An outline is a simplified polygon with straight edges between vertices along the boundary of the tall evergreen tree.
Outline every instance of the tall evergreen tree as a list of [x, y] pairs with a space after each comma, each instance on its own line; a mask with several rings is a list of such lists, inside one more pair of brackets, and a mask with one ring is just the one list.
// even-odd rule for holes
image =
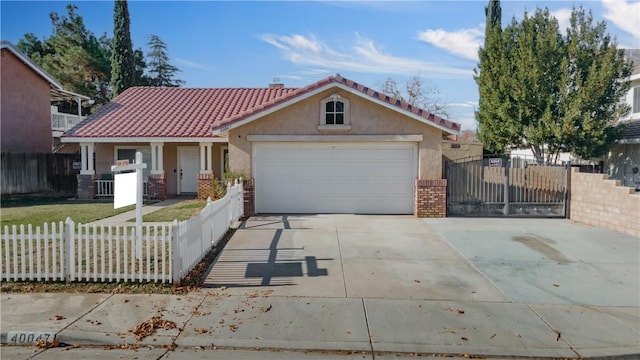
[[501, 123], [499, 113], [505, 111], [504, 106], [509, 95], [504, 83], [502, 76], [504, 72], [509, 65], [505, 60], [502, 38], [501, 13], [500, 0], [491, 0], [485, 9], [486, 21], [484, 46], [479, 49], [479, 63], [474, 77], [478, 85], [479, 95], [479, 107], [476, 115], [478, 123], [478, 135], [480, 139], [490, 151], [498, 153], [505, 150], [503, 144], [511, 141], [517, 137], [517, 130], [506, 127]]
[[588, 17], [582, 8], [573, 10], [570, 29], [565, 37], [560, 33], [558, 23], [551, 15], [548, 9], [539, 9], [531, 16], [525, 12], [523, 20], [518, 22], [514, 19], [502, 32], [496, 24], [496, 1], [491, 1], [486, 9], [487, 25], [485, 44], [479, 51], [479, 62], [475, 77], [480, 93], [479, 109], [476, 115], [479, 127], [479, 136], [489, 149], [501, 152], [514, 148], [529, 147], [539, 163], [550, 162], [561, 151], [569, 151], [586, 158], [603, 155], [613, 142], [619, 130], [614, 123], [629, 110], [619, 100], [629, 88], [627, 78], [630, 72], [630, 64], [625, 62], [621, 53], [605, 31], [605, 22], [594, 25], [590, 13]]
[[126, 0], [115, 0], [114, 9], [114, 36], [112, 41], [111, 62], [111, 85], [114, 97], [131, 86], [135, 85], [134, 62], [134, 55], [130, 33], [130, 21], [127, 2]]
[[[110, 73], [110, 41], [105, 35], [99, 38], [86, 28], [82, 18], [76, 11], [79, 7], [72, 5], [67, 5], [67, 16], [62, 16], [55, 12], [50, 13], [50, 18], [54, 29], [52, 35], [42, 41], [38, 40], [33, 34], [25, 34], [24, 38], [19, 40], [17, 47], [55, 78], [68, 90], [88, 96], [94, 100], [93, 109], [94, 109], [109, 101], [108, 93]], [[84, 114], [89, 110], [89, 104], [85, 104]]]
[[178, 68], [169, 63], [169, 57], [166, 44], [156, 35], [151, 35], [148, 44], [150, 50], [147, 54], [147, 62], [149, 77], [149, 85], [153, 86], [178, 87], [185, 83], [183, 80], [175, 79], [176, 73], [180, 71]]

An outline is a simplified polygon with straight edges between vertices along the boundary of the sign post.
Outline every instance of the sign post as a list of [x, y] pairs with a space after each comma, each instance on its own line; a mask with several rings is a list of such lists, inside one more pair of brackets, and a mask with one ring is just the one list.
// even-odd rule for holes
[[[130, 164], [126, 161], [119, 160], [116, 165], [111, 166], [111, 172], [120, 172], [120, 174], [116, 174], [114, 178], [114, 209], [130, 205], [136, 203], [136, 258], [140, 260], [142, 257], [142, 221], [143, 177], [143, 170], [148, 166], [142, 162], [142, 152], [136, 152], [135, 164]], [[135, 173], [123, 173], [121, 172], [135, 170]]]

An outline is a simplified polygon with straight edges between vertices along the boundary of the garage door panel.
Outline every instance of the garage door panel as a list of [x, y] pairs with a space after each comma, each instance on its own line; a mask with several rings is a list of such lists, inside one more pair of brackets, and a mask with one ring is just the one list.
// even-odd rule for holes
[[381, 214], [403, 214], [412, 213], [413, 203], [414, 180], [417, 174], [417, 146], [413, 143], [255, 143], [254, 148], [254, 176], [256, 180], [256, 212], [261, 213], [358, 213]]

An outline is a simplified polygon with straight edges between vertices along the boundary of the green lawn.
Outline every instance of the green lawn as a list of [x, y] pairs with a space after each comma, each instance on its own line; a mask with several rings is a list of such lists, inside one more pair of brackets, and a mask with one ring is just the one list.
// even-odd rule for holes
[[[143, 222], [169, 222], [176, 219], [180, 221], [188, 219], [198, 214], [206, 205], [206, 200], [192, 199], [194, 200], [186, 200], [164, 208], [143, 216]], [[135, 219], [131, 219], [130, 221], [135, 221]]]
[[115, 215], [127, 211], [135, 209], [135, 205], [117, 209], [113, 209], [113, 203], [109, 202], [81, 202], [70, 200], [61, 202], [37, 205], [2, 207], [0, 210], [0, 227], [2, 232], [4, 232], [4, 226], [21, 225], [33, 224], [35, 226], [41, 226], [45, 223], [64, 221], [68, 216], [76, 223], [86, 223]]

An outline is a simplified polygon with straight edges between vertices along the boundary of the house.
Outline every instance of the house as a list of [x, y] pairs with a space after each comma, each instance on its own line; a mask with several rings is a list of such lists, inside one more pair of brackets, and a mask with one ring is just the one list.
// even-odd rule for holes
[[[49, 74], [33, 62], [10, 42], [2, 41], [0, 45], [0, 112], [1, 134], [0, 145], [2, 152], [35, 153], [51, 153], [61, 134], [80, 122], [80, 106], [82, 100], [89, 100], [88, 97], [67, 91]], [[52, 101], [73, 100], [78, 104], [78, 115], [58, 113], [56, 106], [51, 106]]]
[[445, 216], [446, 180], [442, 180], [442, 160], [441, 141], [443, 134], [458, 134], [459, 125], [336, 74], [301, 88], [287, 88], [280, 84], [273, 84], [266, 88], [232, 88], [210, 89], [134, 87], [125, 91], [61, 137], [64, 143], [80, 143], [83, 167], [79, 176], [79, 197], [92, 197], [95, 193], [95, 183], [109, 178], [110, 166], [118, 160], [133, 159], [135, 151], [140, 151], [149, 167], [145, 174], [149, 196], [160, 198], [176, 194], [195, 193], [204, 198], [211, 192], [212, 179], [222, 177], [226, 169], [244, 177], [247, 213], [338, 213], [415, 214], [421, 216]]
[[611, 179], [619, 180], [622, 186], [632, 187], [640, 192], [640, 79], [640, 49], [625, 49], [625, 56], [633, 62], [633, 69], [630, 78], [631, 86], [624, 100], [630, 106], [631, 110], [629, 114], [620, 121], [625, 127], [621, 135], [609, 152], [605, 159], [605, 171]]

